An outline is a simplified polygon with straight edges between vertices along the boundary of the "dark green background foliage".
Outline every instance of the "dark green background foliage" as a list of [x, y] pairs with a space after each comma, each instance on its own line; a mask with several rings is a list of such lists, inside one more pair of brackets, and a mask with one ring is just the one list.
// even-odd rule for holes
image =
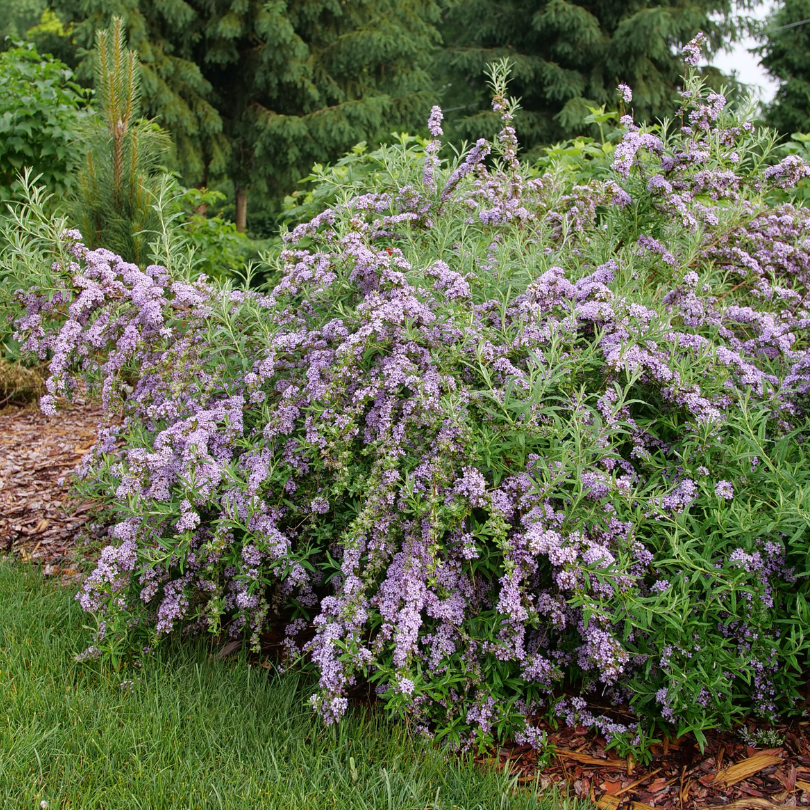
[[226, 196], [220, 192], [190, 188], [172, 201], [172, 212], [184, 226], [184, 235], [187, 240], [196, 260], [195, 271], [204, 274], [210, 278], [224, 278], [242, 273], [249, 262], [258, 260], [260, 251], [264, 244], [250, 239], [246, 234], [237, 232], [235, 224], [218, 213], [213, 215], [208, 212], [222, 203]]
[[[39, 21], [42, 13], [47, 6], [47, 0], [4, 0], [0, 5], [0, 41], [7, 37], [20, 39], [24, 37], [27, 31]], [[4, 43], [0, 43], [1, 48]]]
[[87, 94], [73, 80], [73, 75], [66, 65], [48, 56], [41, 57], [32, 43], [20, 45], [0, 54], [0, 200], [10, 199], [18, 185], [16, 176], [26, 167], [31, 167], [45, 185], [57, 194], [64, 194], [72, 180], [72, 171], [76, 158], [74, 128], [83, 115]]
[[[225, 173], [240, 190], [252, 186], [276, 196], [287, 194], [316, 161], [331, 161], [363, 139], [386, 137], [392, 128], [420, 126], [434, 97], [429, 68], [439, 38], [435, 25], [440, 10], [435, 0], [327, 0], [323, 2], [246, 0], [240, 4], [218, 0], [165, 0], [57, 0], [61, 13], [76, 19], [76, 42], [89, 49], [95, 28], [107, 26], [113, 14], [125, 18], [130, 44], [143, 60], [145, 112], [170, 131], [176, 144], [179, 167], [187, 183], [207, 182]], [[87, 70], [91, 54], [85, 51], [82, 67]]]
[[221, 110], [233, 149], [232, 180], [243, 185], [254, 179], [278, 194], [307, 173], [314, 162], [333, 159], [364, 138], [386, 136], [392, 128], [417, 126], [426, 116], [433, 98], [428, 64], [438, 37], [431, 23], [439, 9], [432, 0], [356, 0], [313, 3], [300, 0], [277, 2], [250, 2], [250, 9], [238, 16], [225, 13], [229, 3], [218, 3], [216, 15], [207, 23], [206, 62], [222, 98]]
[[[114, 14], [124, 18], [128, 41], [143, 65], [143, 113], [171, 133], [174, 148], [167, 162], [187, 186], [213, 187], [227, 196], [217, 209], [257, 236], [275, 235], [283, 198], [297, 189], [315, 163], [334, 163], [361, 141], [373, 149], [390, 140], [393, 131], [422, 132], [429, 107], [438, 102], [446, 111], [445, 131], [452, 142], [496, 133], [497, 121], [490, 108], [483, 68], [504, 55], [513, 61], [511, 90], [522, 99], [517, 124], [524, 159], [536, 160], [548, 145], [583, 134], [597, 135], [589, 108], [616, 109], [616, 86], [622, 81], [633, 88], [632, 112], [637, 122], [667, 115], [680, 83], [680, 48], [700, 30], [708, 34], [710, 52], [746, 32], [745, 16], [763, 0], [597, 0], [590, 4], [565, 0], [209, 0], [0, 0], [0, 36], [25, 36], [75, 69], [79, 81], [91, 85], [94, 32], [109, 25]], [[766, 117], [784, 136], [810, 128], [810, 25], [778, 31], [773, 28], [810, 17], [810, 0], [784, 0], [762, 33], [764, 64], [783, 84]], [[715, 88], [726, 80], [714, 68], [704, 70]]]
[[785, 134], [810, 131], [810, 24], [798, 25], [788, 28], [781, 27], [810, 19], [810, 0], [783, 0], [778, 10], [768, 22], [769, 29], [764, 46], [762, 63], [774, 77], [780, 81], [780, 87], [767, 115], [767, 122]]
[[682, 70], [679, 48], [702, 30], [714, 48], [739, 31], [732, 0], [678, 0], [669, 3], [656, 0], [598, 0], [588, 3], [575, 3], [564, 0], [459, 0], [449, 6], [442, 30], [446, 46], [438, 59], [438, 70], [447, 83], [447, 107], [460, 107], [453, 119], [457, 133], [466, 139], [485, 130], [489, 135], [497, 131], [498, 119], [490, 113], [484, 67], [498, 57], [509, 57], [513, 63], [511, 91], [521, 98], [522, 109], [517, 122], [523, 148], [530, 150], [585, 131], [589, 107], [616, 106], [616, 86], [622, 81], [634, 89], [633, 108], [637, 120], [651, 120], [670, 114]]

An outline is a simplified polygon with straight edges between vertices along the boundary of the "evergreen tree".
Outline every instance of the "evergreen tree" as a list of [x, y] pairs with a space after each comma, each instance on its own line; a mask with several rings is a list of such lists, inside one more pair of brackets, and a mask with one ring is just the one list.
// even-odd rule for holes
[[196, 3], [207, 11], [205, 34], [198, 47], [199, 58], [218, 93], [219, 107], [232, 148], [231, 175], [236, 187], [237, 226], [244, 226], [247, 187], [253, 185], [278, 197], [289, 191], [300, 178], [308, 174], [314, 162], [333, 161], [359, 141], [387, 136], [393, 129], [420, 127], [434, 99], [429, 68], [439, 36], [433, 23], [439, 20], [436, 0], [251, 0], [238, 5], [225, 0]]
[[13, 39], [20, 40], [24, 38], [28, 29], [37, 24], [47, 5], [47, 0], [0, 0], [0, 49], [5, 50], [12, 46]]
[[91, 248], [106, 247], [129, 261], [144, 265], [149, 257], [149, 243], [154, 240], [159, 224], [154, 207], [160, 178], [159, 163], [170, 145], [169, 137], [154, 123], [140, 118], [140, 69], [136, 52], [127, 49], [121, 19], [114, 18], [111, 29], [98, 31], [95, 53], [95, 90], [100, 112], [85, 134], [85, 162], [79, 174], [78, 188], [72, 200], [73, 219], [79, 226], [86, 244]]
[[731, 0], [595, 0], [585, 3], [566, 0], [459, 0], [449, 5], [441, 28], [447, 47], [439, 57], [437, 70], [445, 87], [445, 107], [458, 110], [449, 118], [460, 138], [498, 130], [498, 119], [490, 112], [483, 68], [500, 57], [509, 57], [513, 64], [511, 91], [522, 99], [517, 123], [523, 148], [549, 144], [582, 131], [589, 107], [617, 106], [616, 89], [620, 82], [633, 88], [633, 110], [638, 121], [669, 115], [683, 66], [678, 54], [682, 46], [701, 31], [707, 35], [710, 49], [737, 35], [741, 23], [734, 13], [735, 7], [754, 7], [759, 0], [736, 4]]
[[768, 123], [785, 134], [797, 132], [810, 132], [810, 22], [810, 0], [784, 0], [768, 22], [764, 33], [765, 38], [762, 63], [771, 75], [780, 81], [780, 87], [766, 114]]
[[225, 174], [230, 150], [220, 116], [213, 102], [215, 92], [192, 54], [192, 45], [201, 38], [201, 27], [197, 12], [183, 0], [53, 0], [53, 6], [65, 20], [74, 20], [73, 37], [79, 49], [80, 63], [76, 73], [87, 80], [93, 75], [95, 31], [108, 27], [114, 16], [124, 20], [129, 46], [136, 52], [141, 65], [141, 82], [143, 113], [171, 133], [177, 166], [185, 182], [190, 185], [207, 185], [210, 178]]
[[[76, 31], [87, 40], [92, 30], [105, 24], [112, 13], [125, 18], [131, 44], [142, 61], [145, 111], [170, 131], [177, 143], [185, 181], [226, 171], [235, 186], [237, 227], [244, 230], [248, 187], [280, 198], [317, 162], [334, 160], [360, 140], [375, 140], [396, 128], [415, 128], [424, 120], [434, 98], [429, 70], [439, 38], [435, 24], [440, 14], [436, 0], [216, 0], [59, 0], [62, 7], [83, 18]], [[201, 166], [192, 166], [194, 156], [200, 156]]]

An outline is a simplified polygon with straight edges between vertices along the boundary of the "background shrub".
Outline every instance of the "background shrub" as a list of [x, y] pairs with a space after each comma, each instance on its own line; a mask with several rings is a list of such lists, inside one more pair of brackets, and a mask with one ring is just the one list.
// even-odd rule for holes
[[0, 54], [0, 203], [11, 198], [19, 188], [18, 177], [24, 167], [30, 167], [44, 185], [57, 194], [64, 194], [72, 184], [79, 155], [75, 147], [77, 130], [85, 118], [88, 93], [73, 81], [73, 73], [66, 65], [49, 55], [41, 56], [32, 43], [18, 45]]
[[259, 253], [264, 242], [250, 238], [244, 233], [237, 231], [234, 223], [224, 218], [221, 213], [213, 214], [210, 207], [220, 205], [225, 199], [225, 194], [213, 190], [192, 188], [186, 189], [179, 187], [170, 208], [176, 213], [178, 224], [182, 229], [188, 249], [192, 251], [196, 259], [196, 271], [211, 278], [239, 277], [244, 274], [249, 263], [259, 259]]
[[[810, 217], [807, 210], [778, 199], [810, 171], [795, 154], [774, 164], [772, 135], [726, 107], [689, 69], [677, 123], [642, 129], [625, 113], [611, 166], [576, 144], [593, 176], [551, 153], [542, 176], [520, 165], [503, 64], [492, 76], [502, 133], [456, 157], [441, 158], [441, 110], [433, 108], [426, 146], [403, 143], [379, 151], [373, 191], [343, 198], [327, 172], [319, 195], [339, 202], [288, 233], [268, 269], [280, 280], [263, 292], [194, 280], [183, 256], [166, 249], [166, 267], [138, 268], [105, 249], [90, 250], [33, 206], [19, 212], [12, 258], [26, 287], [18, 333], [27, 350], [51, 361], [45, 412], [74, 390], [78, 373], [97, 384], [111, 418], [80, 473], [82, 493], [109, 511], [111, 541], [78, 598], [97, 623], [97, 641], [86, 654], [119, 660], [147, 650], [180, 629], [244, 635], [256, 649], [268, 622], [285, 627], [285, 667], [301, 663], [319, 679], [311, 704], [330, 723], [344, 715], [352, 687], [370, 680], [385, 707], [457, 746], [508, 736], [542, 745], [535, 718], [546, 711], [571, 723], [596, 725], [622, 750], [642, 749], [657, 731], [701, 733], [752, 712], [771, 717], [796, 711], [807, 651], [808, 460], [805, 442], [810, 363], [807, 344]], [[639, 723], [630, 728], [587, 710], [587, 697], [634, 707]], [[699, 38], [685, 50], [688, 65], [699, 60]], [[632, 91], [620, 87], [624, 108], [631, 109]]]

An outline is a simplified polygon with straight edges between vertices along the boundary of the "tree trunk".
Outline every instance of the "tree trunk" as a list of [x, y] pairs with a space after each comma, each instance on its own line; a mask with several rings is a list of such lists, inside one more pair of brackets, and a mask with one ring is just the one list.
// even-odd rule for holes
[[[197, 187], [201, 192], [205, 192], [207, 190], [208, 182], [208, 166], [206, 161], [204, 166], [202, 182]], [[204, 218], [207, 217], [207, 204], [204, 202], [194, 209], [194, 213]]]
[[247, 198], [247, 186], [237, 185], [235, 189], [236, 223], [236, 230], [241, 233], [246, 232]]

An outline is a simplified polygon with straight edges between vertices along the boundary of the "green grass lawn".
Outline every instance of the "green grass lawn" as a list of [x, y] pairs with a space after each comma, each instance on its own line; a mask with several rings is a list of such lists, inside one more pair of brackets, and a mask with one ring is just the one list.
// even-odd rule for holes
[[138, 674], [109, 672], [73, 661], [89, 640], [71, 590], [45, 583], [38, 573], [16, 564], [0, 562], [0, 807], [11, 809], [41, 807], [109, 810], [143, 808], [384, 808], [388, 810], [560, 807], [568, 801], [538, 795], [529, 788], [516, 788], [507, 775], [443, 757], [439, 752], [410, 739], [402, 726], [388, 723], [374, 714], [355, 714], [336, 727], [324, 728], [305, 704], [296, 675], [278, 676], [240, 661], [219, 661], [198, 641], [176, 646], [145, 666], [131, 690], [120, 686], [121, 678], [137, 678]]

